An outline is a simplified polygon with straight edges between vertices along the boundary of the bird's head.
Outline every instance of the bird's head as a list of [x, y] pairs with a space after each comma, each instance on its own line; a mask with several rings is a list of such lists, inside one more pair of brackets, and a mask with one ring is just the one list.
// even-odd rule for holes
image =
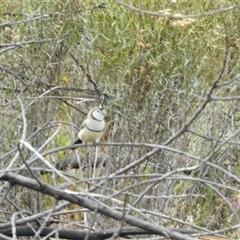
[[96, 107], [91, 110], [93, 111], [90, 111], [91, 117], [96, 120], [99, 121], [105, 120], [104, 119], [104, 118], [107, 114], [107, 113], [104, 109], [99, 107]]

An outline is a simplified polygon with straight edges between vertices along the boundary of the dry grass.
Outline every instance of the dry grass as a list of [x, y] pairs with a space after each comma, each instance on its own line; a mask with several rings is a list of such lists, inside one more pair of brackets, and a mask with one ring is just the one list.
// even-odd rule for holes
[[[23, 111], [19, 104], [18, 97], [24, 106], [27, 124], [26, 139], [35, 149], [39, 149], [46, 143], [41, 152], [61, 146], [67, 146], [73, 141], [85, 113], [94, 105], [99, 104], [99, 100], [93, 85], [89, 82], [85, 73], [90, 74], [100, 90], [110, 95], [110, 102], [107, 107], [109, 126], [105, 141], [120, 142], [162, 144], [167, 142], [169, 147], [182, 153], [165, 150], [159, 151], [150, 157], [146, 156], [153, 148], [148, 147], [106, 147], [99, 153], [109, 158], [105, 174], [110, 174], [145, 156], [145, 161], [126, 172], [124, 177], [110, 181], [108, 186], [99, 193], [114, 197], [139, 209], [144, 209], [154, 222], [173, 227], [182, 227], [191, 226], [213, 230], [218, 230], [238, 224], [237, 214], [239, 210], [231, 203], [238, 197], [239, 153], [239, 138], [237, 132], [239, 128], [239, 78], [234, 79], [239, 73], [239, 9], [207, 17], [198, 18], [174, 19], [159, 18], [133, 12], [113, 2], [104, 1], [106, 8], [99, 8], [97, 2], [86, 1], [82, 4], [78, 1], [49, 1], [35, 3], [27, 1], [1, 1], [0, 65], [15, 72], [19, 78], [6, 71], [0, 71], [1, 115], [1, 169], [5, 169], [17, 153], [16, 145], [23, 136]], [[135, 7], [156, 11], [186, 14], [196, 14], [235, 4], [219, 1], [190, 2], [176, 1], [152, 1], [139, 4], [139, 0], [131, 2]], [[50, 206], [40, 205], [33, 201], [27, 208], [25, 190], [12, 196], [13, 201], [17, 200], [20, 208], [26, 208], [36, 213]], [[196, 114], [222, 69], [225, 56], [227, 60], [224, 72], [210, 97], [218, 98], [202, 107], [199, 115]], [[66, 150], [46, 157], [53, 163], [69, 157], [75, 157], [81, 151], [72, 153]], [[115, 222], [101, 216], [95, 223], [96, 228], [108, 228], [117, 226]], [[68, 172], [69, 176], [75, 176], [77, 181], [88, 176], [81, 167], [77, 173]], [[199, 159], [207, 161], [192, 171], [190, 176], [184, 174], [188, 166], [196, 166], [200, 163]], [[194, 121], [178, 136], [174, 135], [194, 116]], [[93, 98], [96, 100], [76, 104], [75, 98]], [[35, 157], [26, 148], [23, 152], [26, 161]], [[57, 177], [53, 179], [49, 176], [45, 180], [57, 184], [63, 183]], [[235, 229], [226, 233], [233, 238], [239, 236]], [[24, 163], [18, 159], [12, 167], [17, 168]], [[36, 160], [32, 167], [46, 167]], [[14, 210], [12, 204], [5, 204], [3, 208]], [[70, 54], [75, 56], [80, 65], [74, 61]], [[109, 201], [108, 204], [114, 207], [116, 203]], [[141, 218], [134, 210], [131, 214]], [[168, 177], [163, 174], [173, 171]], [[7, 219], [6, 215], [1, 214], [3, 219]]]

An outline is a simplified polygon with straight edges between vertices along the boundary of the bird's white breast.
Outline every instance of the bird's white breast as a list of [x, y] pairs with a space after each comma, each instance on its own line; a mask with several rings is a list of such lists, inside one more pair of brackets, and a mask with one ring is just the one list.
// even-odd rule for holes
[[78, 135], [78, 137], [86, 143], [88, 142], [92, 142], [99, 141], [101, 138], [104, 132], [105, 126], [105, 121], [98, 121], [91, 119], [90, 121], [86, 120], [85, 125], [80, 131]]

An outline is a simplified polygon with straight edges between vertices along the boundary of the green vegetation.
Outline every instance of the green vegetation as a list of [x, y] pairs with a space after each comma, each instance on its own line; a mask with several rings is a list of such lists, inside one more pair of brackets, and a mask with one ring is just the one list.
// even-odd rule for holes
[[[237, 132], [240, 125], [239, 110], [239, 75], [240, 27], [239, 8], [216, 14], [194, 18], [164, 18], [140, 13], [124, 7], [113, 1], [88, 1], [66, 0], [28, 1], [11, 0], [13, 1], [1, 1], [0, 16], [0, 84], [1, 136], [2, 142], [0, 150], [1, 161], [0, 166], [4, 170], [13, 158], [24, 128], [23, 114], [26, 116], [27, 127], [25, 140], [41, 152], [63, 146], [68, 146], [75, 138], [84, 114], [93, 106], [100, 103], [93, 85], [86, 76], [87, 72], [101, 91], [109, 95], [110, 101], [106, 107], [108, 114], [108, 141], [113, 142], [123, 142], [161, 144], [165, 143], [177, 152], [163, 150], [158, 152], [126, 173], [130, 178], [120, 178], [109, 183], [106, 195], [116, 194], [116, 198], [131, 204], [135, 203], [138, 208], [165, 214], [186, 222], [186, 226], [202, 227], [213, 231], [231, 227], [238, 223], [236, 215], [238, 208], [232, 205], [232, 199], [238, 199], [239, 183], [230, 176], [239, 176], [239, 138]], [[138, 8], [156, 12], [188, 15], [208, 12], [238, 4], [238, 0], [220, 1], [180, 1], [158, 0], [142, 1], [132, 0], [129, 4]], [[112, 147], [109, 153], [112, 160], [108, 169], [111, 174], [148, 153], [152, 147], [140, 147]], [[64, 150], [45, 157], [52, 163], [69, 158], [75, 158], [78, 153], [69, 150]], [[150, 190], [145, 192], [150, 179], [155, 179], [153, 174], [163, 174], [177, 170], [162, 180], [157, 179]], [[82, 183], [74, 173], [69, 170], [67, 176], [85, 189], [89, 187], [90, 183]], [[215, 89], [210, 97], [219, 99], [210, 101], [196, 114], [212, 87]], [[194, 119], [188, 127], [171, 141], [168, 140], [195, 115]], [[174, 220], [169, 221], [162, 217], [165, 226], [184, 227]], [[99, 223], [99, 228], [117, 227], [110, 220], [100, 217], [106, 222], [104, 227]], [[224, 232], [230, 237], [235, 238], [239, 237], [237, 229]], [[24, 148], [23, 153], [26, 161], [35, 155]], [[187, 176], [181, 168], [198, 166]], [[30, 167], [47, 167], [39, 160]], [[76, 98], [80, 100], [92, 98], [96, 100], [77, 104]], [[14, 168], [20, 167], [24, 162], [20, 159], [13, 164]], [[26, 204], [26, 199], [18, 195], [19, 205]], [[225, 68], [217, 86], [213, 84], [221, 73], [224, 65]], [[48, 196], [46, 205], [43, 210], [53, 203], [52, 198]], [[178, 162], [184, 157], [178, 151], [187, 153], [186, 162]], [[136, 174], [147, 174], [135, 178], [131, 178], [132, 171]], [[51, 182], [50, 176], [44, 176], [42, 180]], [[17, 74], [17, 77], [9, 71], [4, 71], [2, 67], [9, 69]], [[100, 149], [100, 155], [105, 156], [106, 149]], [[171, 200], [160, 196], [175, 195]], [[193, 179], [194, 178], [206, 180], [207, 184]], [[84, 169], [80, 176], [88, 176]], [[132, 216], [138, 216], [137, 212], [131, 211]], [[158, 216], [151, 219], [159, 223]], [[38, 207], [31, 205], [30, 212]], [[135, 200], [142, 194], [144, 195], [139, 201]], [[182, 180], [181, 175], [190, 177]], [[127, 192], [120, 190], [129, 187]], [[177, 197], [186, 193], [186, 197]], [[135, 184], [140, 184], [136, 187], [130, 188]]]

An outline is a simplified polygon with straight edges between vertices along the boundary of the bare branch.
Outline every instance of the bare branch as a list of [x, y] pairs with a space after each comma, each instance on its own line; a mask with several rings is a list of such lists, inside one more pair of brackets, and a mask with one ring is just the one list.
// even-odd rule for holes
[[28, 87], [28, 86], [24, 81], [25, 79], [23, 78], [25, 77], [20, 74], [15, 72], [8, 68], [1, 66], [0, 67], [0, 71], [3, 71], [8, 73], [12, 75], [17, 79], [26, 87]]
[[[88, 236], [88, 240], [102, 240], [110, 238], [118, 231], [118, 236], [120, 237], [124, 237], [138, 235], [143, 235], [150, 234], [152, 233], [143, 229], [135, 228], [131, 227], [133, 228], [121, 228], [120, 230], [116, 229], [111, 229], [103, 231], [98, 231], [90, 232]], [[71, 230], [65, 230], [50, 228], [43, 228], [40, 234], [41, 237], [48, 236], [46, 235], [54, 237], [55, 233], [59, 238], [72, 239], [77, 239], [81, 240], [85, 239], [87, 234], [88, 234], [87, 231]], [[36, 227], [32, 228], [25, 226], [19, 226], [21, 227], [17, 227], [16, 231], [18, 236], [34, 236], [35, 232], [36, 230], [37, 232], [39, 228]], [[199, 231], [195, 231], [180, 229], [175, 229], [173, 230], [183, 234], [199, 234], [199, 236], [204, 236], [203, 234], [198, 232]], [[8, 229], [4, 229], [0, 230], [0, 234], [1, 232], [7, 236], [11, 236], [11, 228], [6, 228]], [[216, 236], [215, 240], [227, 239], [229, 239], [222, 236]], [[213, 235], [212, 235], [208, 233], [207, 232], [205, 236], [213, 237]]]
[[0, 23], [0, 27], [9, 27], [20, 24], [25, 23], [31, 22], [33, 21], [45, 19], [49, 19], [50, 17], [47, 15], [41, 15], [43, 16], [39, 16], [35, 17], [20, 21], [14, 22], [9, 22], [1, 24]]
[[186, 15], [178, 14], [164, 13], [156, 12], [140, 9], [128, 4], [121, 2], [123, 1], [115, 0], [115, 2], [131, 10], [144, 14], [146, 14], [159, 17], [172, 18], [182, 19], [187, 18], [196, 18], [200, 17], [209, 16], [222, 13], [228, 11], [232, 11], [232, 10], [240, 8], [240, 5], [236, 5], [225, 8], [220, 9], [200, 14], [192, 14]]
[[52, 38], [47, 38], [49, 39], [36, 40], [32, 40], [24, 42], [14, 43], [10, 43], [2, 44], [1, 42], [0, 47], [14, 47], [14, 48], [18, 47], [22, 47], [26, 45], [35, 44], [47, 43], [48, 42], [56, 41], [58, 39]]
[[124, 215], [123, 213], [114, 210], [105, 205], [86, 198], [80, 195], [76, 196], [65, 192], [65, 191], [53, 186], [46, 184], [39, 185], [36, 181], [29, 178], [27, 178], [15, 173], [7, 173], [0, 176], [1, 180], [9, 181], [15, 184], [19, 185], [47, 194], [56, 198], [60, 200], [60, 199], [65, 200], [70, 202], [87, 208], [93, 211], [96, 211], [100, 213], [116, 220], [123, 220], [127, 223], [134, 226], [144, 229], [153, 233], [179, 240], [194, 240], [194, 238], [177, 232], [172, 230], [167, 229], [158, 225], [144, 221], [128, 215]]

